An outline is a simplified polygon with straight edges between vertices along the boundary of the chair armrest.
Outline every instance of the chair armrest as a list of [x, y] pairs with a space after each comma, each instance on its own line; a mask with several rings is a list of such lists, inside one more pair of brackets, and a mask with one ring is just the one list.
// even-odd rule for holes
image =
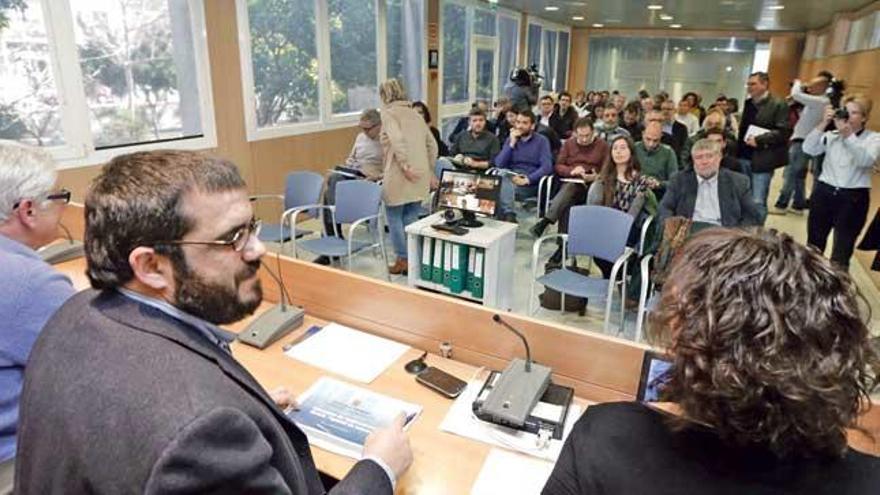
[[302, 212], [307, 210], [322, 209], [330, 210], [331, 212], [335, 211], [335, 205], [312, 204], [310, 205], [304, 205], [288, 209], [283, 212], [281, 216], [281, 224], [283, 225], [286, 218], [292, 215], [297, 215]]
[[641, 229], [639, 243], [638, 248], [638, 252], [639, 256], [645, 255], [645, 241], [649, 230], [654, 220], [654, 216], [648, 216], [643, 223]]
[[621, 267], [622, 267], [635, 252], [632, 248], [626, 247], [620, 257], [614, 262], [610, 276], [609, 280], [612, 284], [616, 280], [616, 276]]
[[376, 213], [375, 215], [371, 215], [359, 218], [353, 222], [349, 225], [348, 238], [350, 241], [352, 238], [352, 234], [357, 227], [362, 224], [366, 222], [374, 219], [378, 220], [380, 215]]
[[563, 243], [562, 247], [563, 259], [563, 267], [566, 260], [566, 246], [568, 234], [558, 234], [549, 234], [536, 239], [533, 244], [532, 253], [532, 271], [533, 279], [537, 277], [537, 264], [541, 246], [545, 241], [561, 238]]

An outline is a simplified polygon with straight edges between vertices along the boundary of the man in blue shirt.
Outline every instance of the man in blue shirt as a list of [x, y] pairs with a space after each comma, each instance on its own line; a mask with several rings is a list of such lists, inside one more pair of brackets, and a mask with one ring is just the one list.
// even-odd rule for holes
[[502, 181], [500, 202], [502, 218], [507, 221], [516, 222], [516, 217], [513, 211], [514, 200], [523, 200], [537, 195], [538, 186], [541, 178], [552, 173], [553, 167], [553, 161], [549, 142], [547, 138], [535, 132], [536, 117], [529, 109], [518, 113], [514, 126], [501, 151], [495, 159], [496, 168], [506, 170], [502, 176]]
[[7, 141], [0, 141], [0, 295], [0, 319], [3, 323], [0, 339], [0, 463], [0, 493], [7, 493], [11, 486], [18, 426], [19, 404], [25, 366], [36, 338], [48, 319], [74, 292], [69, 280], [46, 264], [34, 250], [57, 239], [57, 228], [64, 206], [71, 196], [67, 191], [55, 191], [56, 173], [54, 163], [46, 153]]

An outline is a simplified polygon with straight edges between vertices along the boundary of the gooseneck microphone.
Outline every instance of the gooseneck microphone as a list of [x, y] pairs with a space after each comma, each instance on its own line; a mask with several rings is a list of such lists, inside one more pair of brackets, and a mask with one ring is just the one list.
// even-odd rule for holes
[[502, 319], [500, 315], [494, 314], [492, 318], [494, 322], [503, 326], [518, 336], [522, 341], [525, 347], [526, 352], [525, 371], [527, 372], [531, 372], [531, 359], [530, 348], [526, 338], [522, 333], [517, 330], [512, 326]]

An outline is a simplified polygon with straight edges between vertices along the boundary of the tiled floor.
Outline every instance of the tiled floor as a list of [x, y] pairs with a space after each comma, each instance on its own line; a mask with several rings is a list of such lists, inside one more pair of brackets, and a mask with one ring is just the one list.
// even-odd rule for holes
[[[514, 260], [514, 303], [513, 312], [526, 315], [528, 306], [529, 285], [531, 277], [531, 255], [534, 239], [528, 232], [528, 228], [532, 226], [536, 220], [534, 210], [518, 212], [519, 222], [516, 245], [516, 256]], [[585, 316], [542, 309], [536, 310], [535, 317], [564, 324], [577, 329], [601, 332], [603, 326], [604, 306], [591, 302]], [[872, 319], [871, 323], [872, 333], [880, 337], [880, 290], [875, 286], [859, 262], [853, 261], [850, 272], [871, 306]], [[806, 217], [789, 214], [784, 216], [772, 215], [768, 217], [766, 225], [788, 233], [801, 243], [806, 241]], [[352, 262], [352, 271], [384, 280], [385, 273], [382, 267], [382, 258], [376, 251], [356, 256]], [[635, 311], [627, 311], [625, 327], [620, 336], [633, 340], [635, 332]], [[771, 188], [770, 203], [774, 201], [781, 183], [781, 171], [776, 176]], [[616, 334], [619, 317], [619, 306], [615, 303], [612, 313], [611, 333]], [[555, 248], [552, 242], [544, 244], [539, 269]], [[406, 276], [392, 276], [392, 282], [406, 285]], [[300, 252], [298, 256], [302, 259], [311, 259], [315, 257], [308, 253]], [[386, 245], [390, 261], [394, 258], [389, 240]], [[317, 229], [317, 223], [311, 226], [307, 224], [303, 227]], [[546, 233], [552, 232], [552, 226]], [[541, 292], [539, 287], [535, 293]]]

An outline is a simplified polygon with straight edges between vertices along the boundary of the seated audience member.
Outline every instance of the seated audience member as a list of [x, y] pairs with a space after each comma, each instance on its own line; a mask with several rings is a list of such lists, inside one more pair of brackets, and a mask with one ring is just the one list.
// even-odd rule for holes
[[[153, 151], [114, 157], [92, 184], [85, 203], [87, 273], [93, 287], [71, 298], [46, 325], [31, 355], [23, 391], [16, 494], [75, 493], [326, 493], [303, 433], [283, 411], [291, 404], [289, 391], [266, 392], [229, 351], [233, 335], [217, 326], [240, 320], [261, 305], [262, 293], [258, 271], [265, 248], [258, 238], [259, 220], [255, 220], [245, 184], [235, 165], [226, 160], [183, 151]], [[408, 469], [412, 456], [401, 416], [395, 424], [368, 437], [363, 457], [329, 493], [392, 494], [396, 480]]]
[[628, 132], [635, 143], [642, 139], [642, 133], [644, 129], [644, 125], [642, 122], [641, 107], [638, 101], [631, 101], [624, 108], [621, 120], [620, 126]]
[[548, 139], [553, 159], [555, 160], [562, 146], [562, 141], [558, 134], [553, 127], [547, 126], [537, 121], [535, 129], [537, 133], [542, 135]]
[[539, 182], [541, 178], [552, 173], [553, 167], [553, 161], [549, 141], [535, 130], [536, 118], [532, 111], [526, 110], [517, 114], [515, 126], [510, 132], [509, 136], [495, 160], [495, 166], [499, 169], [508, 170], [502, 176], [500, 199], [501, 216], [506, 221], [516, 222], [516, 216], [513, 209], [515, 199], [522, 200], [536, 196]]
[[578, 114], [579, 118], [585, 117], [590, 115], [589, 102], [587, 98], [587, 94], [582, 90], [578, 90], [575, 95], [575, 100], [573, 105]]
[[500, 150], [499, 142], [496, 136], [486, 129], [486, 115], [478, 108], [472, 108], [469, 114], [469, 122], [468, 130], [458, 135], [450, 148], [451, 157], [439, 157], [435, 167], [435, 175], [439, 178], [443, 169], [453, 169], [457, 167], [474, 170], [484, 170], [490, 167], [493, 160]]
[[564, 233], [568, 231], [568, 213], [571, 206], [585, 203], [588, 186], [596, 179], [608, 152], [608, 146], [603, 140], [597, 137], [594, 131], [593, 122], [588, 118], [582, 118], [577, 121], [574, 137], [566, 141], [562, 148], [555, 165], [555, 172], [560, 178], [579, 179], [578, 183], [568, 182], [564, 183], [552, 200], [544, 218], [540, 219], [530, 231], [535, 237], [540, 237], [548, 225], [559, 222], [559, 232]]
[[727, 169], [742, 174], [743, 172], [740, 162], [735, 156], [728, 154], [728, 145], [727, 141], [728, 133], [720, 129], [712, 128], [706, 130], [705, 139], [715, 142], [720, 146], [723, 154], [720, 165], [721, 168]]
[[612, 103], [615, 108], [617, 108], [619, 115], [622, 115], [625, 107], [627, 103], [625, 94], [620, 93], [615, 93], [612, 98]]
[[681, 99], [678, 104], [676, 116], [676, 120], [685, 126], [687, 129], [689, 137], [693, 135], [700, 130], [699, 120], [691, 111], [689, 100]]
[[710, 130], [719, 130], [724, 132], [726, 145], [724, 152], [725, 155], [736, 156], [736, 148], [737, 136], [724, 129], [724, 115], [720, 112], [715, 111], [707, 114], [701, 129], [687, 140], [679, 155], [679, 163], [681, 169], [687, 169], [692, 167], [690, 152], [695, 142], [701, 139], [706, 138]]
[[557, 128], [553, 129], [558, 133], [560, 139], [568, 139], [572, 135], [576, 121], [578, 120], [578, 114], [571, 104], [571, 95], [567, 92], [561, 92], [559, 95], [559, 102], [556, 111], [559, 117]]
[[[627, 213], [637, 219], [644, 209], [651, 210], [656, 208], [656, 200], [650, 189], [653, 180], [641, 175], [639, 162], [635, 152], [635, 145], [628, 136], [619, 135], [609, 142], [610, 149], [599, 177], [593, 182], [588, 191], [587, 204], [604, 206], [617, 209]], [[614, 263], [596, 258], [595, 262], [606, 279], [609, 278]], [[633, 231], [637, 231], [638, 227], [633, 223]]]
[[439, 156], [449, 156], [449, 150], [447, 145], [441, 138], [440, 132], [435, 126], [431, 125], [431, 114], [426, 104], [420, 101], [417, 101], [412, 104], [412, 108], [421, 115], [422, 115], [434, 138], [438, 149]]
[[557, 110], [557, 106], [554, 102], [553, 96], [546, 95], [540, 98], [539, 105], [538, 123], [543, 126], [551, 128], [559, 139], [564, 139], [564, 125], [561, 121], [561, 118]]
[[[672, 100], [664, 100], [652, 114], [659, 111], [663, 134], [663, 143], [671, 147], [675, 152], [678, 157], [688, 138], [687, 127], [675, 120], [676, 106]], [[651, 120], [657, 120], [652, 116]]]
[[494, 134], [496, 126], [499, 122], [503, 122], [506, 117], [506, 111], [512, 106], [509, 98], [505, 96], [501, 96], [494, 102], [492, 112], [487, 114], [487, 129]]
[[[454, 143], [458, 135], [469, 129], [469, 122], [470, 124], [469, 116], [464, 116], [459, 118], [454, 129], [449, 135], [448, 143]], [[480, 109], [487, 118], [486, 129], [494, 133], [495, 123], [490, 123], [488, 115], [490, 111], [488, 102], [484, 100], [477, 100], [471, 105], [471, 109]]]
[[668, 351], [672, 367], [656, 380], [663, 403], [616, 402], [590, 406], [576, 423], [543, 490], [543, 495], [632, 494], [874, 494], [880, 486], [880, 459], [848, 447], [847, 434], [869, 407], [879, 364], [860, 305], [861, 294], [849, 276], [836, 269], [816, 251], [795, 242], [790, 236], [771, 230], [758, 231], [714, 228], [696, 234], [674, 259], [648, 334]]
[[19, 402], [26, 366], [32, 347], [45, 323], [74, 292], [69, 280], [44, 262], [35, 250], [57, 239], [59, 222], [64, 206], [70, 200], [70, 192], [56, 189], [57, 174], [51, 157], [45, 152], [12, 142], [0, 140], [0, 289], [0, 316], [4, 323], [3, 337], [0, 341], [0, 493], [11, 493], [15, 459], [19, 412]]
[[722, 149], [719, 143], [704, 139], [696, 142], [692, 151], [694, 163], [693, 169], [680, 172], [668, 183], [667, 189], [659, 208], [660, 226], [668, 217], [677, 216], [689, 218], [696, 222], [731, 227], [755, 226], [760, 224], [760, 217], [752, 198], [748, 176], [719, 167], [722, 157]]
[[495, 130], [495, 134], [498, 139], [499, 143], [503, 143], [508, 138], [510, 130], [512, 129], [515, 124], [517, 113], [512, 106], [509, 106], [504, 109], [503, 118], [499, 116], [499, 120], [496, 125]]
[[701, 126], [706, 115], [706, 111], [701, 105], [702, 100], [701, 96], [693, 92], [687, 92], [682, 98], [689, 101], [692, 113], [696, 116], [701, 124]]
[[[323, 203], [327, 205], [335, 205], [335, 191], [337, 183], [347, 180], [361, 178], [356, 176], [360, 174], [364, 179], [376, 181], [382, 178], [384, 164], [383, 151], [379, 138], [381, 130], [381, 118], [379, 112], [375, 109], [367, 109], [362, 112], [358, 125], [361, 129], [355, 140], [353, 147], [343, 166], [336, 169], [344, 173], [332, 173], [328, 176], [323, 198]], [[327, 235], [336, 235], [332, 220], [332, 216], [328, 214], [323, 218], [324, 230]], [[321, 264], [329, 264], [329, 258], [322, 256], [314, 261]], [[350, 175], [349, 172], [354, 172], [355, 176]], [[339, 229], [339, 234], [343, 233]]]
[[641, 141], [635, 144], [636, 153], [641, 169], [641, 174], [654, 180], [651, 186], [658, 200], [662, 198], [668, 182], [678, 171], [678, 164], [675, 152], [667, 145], [661, 142], [663, 134], [660, 124], [655, 122], [648, 124], [644, 132]]
[[646, 93], [644, 95], [640, 94], [640, 104], [643, 114], [646, 114], [651, 111], [655, 108], [655, 99]]
[[[825, 154], [822, 171], [812, 194], [808, 217], [808, 243], [824, 253], [829, 233], [834, 232], [831, 260], [844, 270], [848, 269], [858, 235], [864, 228], [869, 210], [873, 170], [880, 158], [880, 133], [866, 129], [873, 101], [861, 94], [853, 94], [846, 97], [842, 102], [847, 114], [845, 118], [841, 118], [829, 104], [821, 121], [807, 135], [803, 143], [803, 151], [814, 156]], [[833, 121], [834, 131], [823, 132]]]
[[630, 137], [629, 132], [625, 129], [619, 126], [618, 115], [617, 109], [613, 106], [608, 106], [603, 109], [601, 122], [597, 122], [597, 130], [600, 138], [601, 138], [608, 143], [620, 136]]

